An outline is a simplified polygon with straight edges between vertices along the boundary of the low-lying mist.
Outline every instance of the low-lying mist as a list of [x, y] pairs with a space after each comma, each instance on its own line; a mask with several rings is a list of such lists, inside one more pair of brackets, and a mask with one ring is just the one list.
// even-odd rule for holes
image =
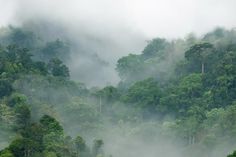
[[[0, 62], [0, 79], [4, 84], [1, 88], [12, 86], [12, 92], [8, 95], [4, 95], [0, 103], [0, 150], [6, 148], [15, 137], [14, 126], [17, 118], [16, 105], [9, 105], [14, 96], [22, 98], [24, 105], [28, 106], [31, 114], [30, 122], [37, 123], [42, 116], [49, 115], [59, 121], [62, 126], [66, 135], [71, 136], [74, 140], [78, 135], [84, 138], [87, 145], [91, 148], [95, 139], [100, 139], [104, 141], [103, 149], [106, 157], [225, 157], [236, 148], [234, 123], [236, 119], [235, 76], [236, 29], [217, 28], [211, 32], [201, 35], [206, 30], [212, 29], [217, 20], [212, 24], [205, 23], [203, 27], [199, 27], [197, 33], [182, 34], [182, 38], [174, 39], [186, 30], [190, 31], [195, 30], [191, 26], [200, 21], [198, 18], [191, 18], [190, 23], [184, 24], [180, 23], [187, 17], [175, 22], [182, 26], [180, 30], [171, 28], [172, 32], [166, 32], [167, 39], [163, 38], [165, 32], [157, 31], [158, 37], [150, 39], [150, 31], [141, 31], [139, 20], [134, 20], [136, 16], [130, 17], [141, 5], [141, 1], [132, 7], [128, 3], [123, 1], [115, 3], [107, 0], [93, 3], [92, 1], [84, 2], [79, 0], [74, 7], [70, 2], [53, 0], [49, 2], [44, 0], [36, 2], [28, 0], [23, 0], [19, 2], [12, 1], [16, 5], [15, 14], [9, 26], [0, 29], [0, 58], [7, 60], [3, 67]], [[27, 48], [32, 56], [32, 60], [26, 57], [21, 60], [19, 56], [12, 59], [3, 55], [11, 51], [3, 48], [10, 44], [16, 44], [20, 47]], [[164, 19], [167, 15], [171, 16], [168, 10], [161, 16], [161, 20], [156, 20], [151, 16], [143, 21], [158, 21], [162, 26], [162, 30], [166, 30]], [[60, 59], [55, 61], [56, 69], [60, 72], [54, 75], [50, 67], [51, 60], [56, 58]], [[199, 5], [193, 10], [192, 1], [185, 12], [203, 8]], [[226, 26], [231, 26], [232, 21], [230, 19]], [[148, 6], [155, 2], [151, 0]], [[229, 14], [233, 12], [230, 6]], [[30, 64], [24, 63], [26, 59]], [[189, 57], [185, 52], [190, 52]], [[153, 12], [149, 10], [148, 15]], [[209, 17], [202, 20], [207, 21]], [[120, 11], [115, 8], [122, 8]], [[129, 10], [125, 6], [133, 9]], [[178, 4], [177, 8], [181, 8]]]
[[[224, 134], [217, 137], [207, 132], [204, 138], [198, 136], [196, 129], [201, 130], [199, 134], [220, 124], [215, 125], [212, 121], [210, 127], [206, 129], [208, 119], [200, 120], [196, 122], [196, 115], [199, 116], [198, 109], [186, 117], [177, 119], [172, 113], [174, 109], [170, 108], [170, 113], [164, 111], [176, 101], [167, 100], [177, 97], [180, 104], [185, 103], [188, 98], [181, 98], [187, 93], [185, 90], [192, 86], [188, 76], [186, 80], [180, 80], [180, 84], [174, 80], [175, 86], [169, 89], [167, 87], [171, 77], [175, 76], [175, 67], [178, 62], [184, 60], [184, 52], [193, 45], [201, 40], [211, 42], [217, 48], [219, 47], [223, 49], [225, 46], [222, 41], [226, 41], [230, 43], [234, 43], [236, 34], [234, 30], [229, 31], [219, 28], [208, 34], [202, 38], [198, 38], [191, 34], [184, 39], [173, 40], [169, 41], [164, 39], [158, 38], [148, 41], [148, 45], [141, 51], [136, 50], [139, 54], [130, 55], [122, 57], [126, 63], [131, 63], [127, 72], [123, 69], [115, 69], [116, 61], [119, 57], [118, 49], [125, 53], [128, 48], [118, 48], [113, 50], [116, 46], [120, 47], [125, 41], [127, 45], [133, 45], [125, 40], [121, 42], [112, 38], [104, 37], [98, 38], [79, 31], [77, 35], [73, 28], [66, 28], [60, 27], [55, 23], [48, 22], [36, 23], [32, 21], [24, 24], [21, 28], [24, 31], [34, 32], [38, 38], [39, 51], [33, 52], [34, 53], [44, 52], [46, 48], [50, 47], [51, 42], [64, 45], [63, 50], [69, 50], [66, 58], [62, 58], [69, 67], [71, 72], [72, 79], [36, 74], [21, 74], [13, 83], [14, 92], [21, 93], [25, 95], [31, 111], [32, 121], [37, 121], [45, 114], [56, 118], [62, 125], [66, 133], [74, 138], [79, 135], [86, 139], [88, 145], [92, 145], [94, 139], [101, 139], [105, 142], [104, 151], [107, 155], [127, 157], [134, 156], [141, 157], [145, 156], [150, 157], [167, 156], [180, 157], [196, 157], [200, 156], [205, 157], [222, 157], [233, 151], [235, 147], [235, 142], [218, 142]], [[105, 85], [115, 84], [119, 81], [116, 70], [120, 72], [124, 77], [123, 82], [127, 81], [125, 85], [120, 84], [116, 86], [109, 86], [100, 88]], [[0, 138], [4, 141], [1, 144], [3, 148], [7, 145], [10, 139]], [[192, 74], [190, 78], [194, 76], [193, 81], [199, 81], [199, 74]], [[200, 115], [204, 115], [212, 109], [202, 111]], [[170, 91], [172, 88], [176, 90], [166, 94], [163, 90]], [[187, 66], [186, 63], [180, 66], [185, 74], [183, 66]], [[195, 138], [199, 138], [198, 143], [195, 143]], [[165, 117], [160, 118], [163, 113], [166, 113]], [[197, 82], [197, 90], [201, 83]], [[0, 40], [5, 41], [4, 35]], [[110, 50], [116, 54], [109, 54]], [[215, 132], [222, 131], [218, 128]], [[165, 102], [164, 106], [158, 106]], [[100, 53], [95, 50], [101, 49]], [[95, 85], [100, 87], [90, 87]], [[178, 93], [182, 94], [179, 98]], [[146, 79], [152, 77], [154, 79]], [[160, 100], [164, 96], [165, 99]], [[193, 104], [192, 101], [187, 102]], [[137, 39], [142, 43], [142, 40]]]
[[119, 156], [126, 157], [141, 157], [145, 156], [150, 157], [167, 157], [171, 156], [176, 157], [200, 157], [198, 156], [207, 157], [218, 157], [227, 156], [229, 153], [234, 151], [236, 145], [224, 145], [223, 143], [219, 143], [215, 148], [210, 150], [206, 148], [203, 144], [198, 144], [186, 146], [186, 144], [183, 140], [176, 138], [171, 137], [171, 134], [168, 134], [168, 131], [171, 132], [171, 128], [164, 128], [163, 123], [162, 125], [155, 121], [155, 122], [145, 122], [138, 124], [134, 128], [130, 127], [133, 124], [129, 124], [129, 128], [122, 128], [123, 126], [109, 126], [104, 130], [104, 134], [100, 136], [104, 140], [105, 146], [104, 146], [106, 154], [111, 154], [115, 157]]
[[[84, 82], [89, 86], [103, 86], [111, 84], [113, 85], [119, 83], [119, 78], [114, 70], [117, 60], [121, 57], [131, 53], [136, 54], [140, 54], [143, 48], [147, 43], [146, 41], [157, 36], [160, 37], [168, 37], [168, 39], [183, 37], [188, 33], [193, 31], [200, 35], [210, 30], [214, 27], [221, 25], [227, 28], [231, 27], [234, 22], [232, 16], [234, 11], [232, 7], [234, 2], [230, 0], [225, 3], [217, 1], [216, 9], [209, 5], [212, 1], [202, 1], [198, 3], [193, 0], [186, 4], [184, 1], [175, 2], [165, 1], [162, 2], [150, 0], [146, 1], [123, 1], [112, 2], [108, 0], [95, 1], [91, 0], [84, 2], [80, 0], [72, 1], [68, 2], [64, 0], [38, 1], [22, 0], [20, 1], [10, 0], [8, 5], [12, 10], [8, 23], [25, 28], [32, 31], [45, 41], [50, 41], [59, 38], [68, 41], [71, 45], [71, 56], [67, 63], [71, 71], [71, 77], [75, 80]], [[201, 9], [207, 7], [211, 14], [205, 14], [203, 18], [198, 18], [203, 16], [203, 15], [193, 11], [197, 8]], [[199, 23], [204, 23], [204, 25], [196, 25], [196, 21]], [[226, 14], [218, 14], [223, 11]], [[224, 7], [228, 8], [226, 13]], [[169, 12], [171, 10], [175, 13]], [[215, 19], [209, 23], [210, 20]]]
[[116, 63], [119, 58], [130, 53], [140, 53], [142, 48], [146, 44], [144, 36], [127, 28], [117, 28], [116, 32], [111, 32], [110, 28], [105, 28], [101, 30], [91, 30], [92, 28], [86, 26], [80, 26], [80, 24], [76, 24], [68, 25], [62, 22], [58, 21], [50, 20], [43, 20], [37, 20], [27, 21], [23, 23], [22, 29], [27, 31], [31, 31], [36, 34], [36, 36], [40, 38], [39, 40], [46, 41], [51, 41], [55, 40], [60, 39], [69, 43], [70, 48], [70, 52], [68, 52], [68, 59], [64, 61], [70, 70], [71, 78], [74, 80], [86, 83], [87, 86], [103, 86], [111, 84], [116, 84], [119, 82], [119, 78], [115, 70]]
[[[34, 97], [34, 99], [29, 99], [28, 102], [31, 106], [32, 114], [35, 121], [45, 114], [55, 117], [60, 121], [64, 128], [67, 135], [74, 137], [79, 135], [86, 139], [88, 145], [91, 146], [94, 139], [102, 139], [104, 142], [104, 151], [107, 155], [111, 155], [114, 157], [122, 156], [123, 157], [141, 157], [145, 156], [150, 157], [167, 157], [171, 156], [176, 157], [196, 157], [200, 156], [205, 157], [222, 157], [233, 151], [236, 145], [221, 143], [214, 144], [214, 148], [208, 149], [205, 144], [201, 143], [193, 144], [189, 145], [186, 139], [188, 135], [181, 134], [181, 128], [177, 128], [177, 123], [173, 117], [169, 116], [161, 120], [158, 119], [158, 115], [149, 115], [149, 120], [144, 120], [142, 117], [142, 112], [126, 104], [118, 103], [112, 107], [105, 103], [100, 104], [100, 100], [92, 97], [81, 98], [81, 96], [87, 93], [83, 86], [79, 89], [70, 87], [68, 89], [68, 85], [57, 87], [56, 83], [50, 83], [46, 80], [37, 76], [27, 76], [15, 84], [15, 88], [29, 97]], [[41, 82], [40, 86], [36, 86], [37, 82]], [[19, 89], [19, 85], [24, 88]], [[8, 143], [5, 142], [3, 146], [4, 146]], [[121, 118], [120, 120], [116, 118]]]

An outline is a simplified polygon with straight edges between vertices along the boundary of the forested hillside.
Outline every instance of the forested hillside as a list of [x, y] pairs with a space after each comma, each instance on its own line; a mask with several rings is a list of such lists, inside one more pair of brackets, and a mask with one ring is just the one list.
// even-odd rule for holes
[[70, 44], [64, 39], [58, 39], [46, 41], [39, 35], [24, 28], [9, 27], [0, 29], [0, 138], [0, 157], [101, 157], [114, 156], [127, 157], [160, 156], [165, 157], [169, 156], [180, 157], [225, 157], [236, 149], [236, 39], [236, 29], [229, 30], [218, 28], [200, 37], [191, 34], [183, 39], [168, 40], [161, 38], [156, 38], [149, 41], [141, 53], [130, 54], [121, 58], [117, 62], [116, 70], [120, 77], [119, 85], [87, 88], [85, 83], [70, 79], [70, 71], [66, 63], [70, 62], [71, 53]]

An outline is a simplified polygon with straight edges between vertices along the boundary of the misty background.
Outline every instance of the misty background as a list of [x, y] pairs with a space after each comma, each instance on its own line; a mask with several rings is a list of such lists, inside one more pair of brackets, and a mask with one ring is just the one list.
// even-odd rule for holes
[[43, 0], [39, 1], [33, 0], [0, 0], [0, 27], [11, 25], [18, 27], [22, 27], [32, 31], [48, 41], [60, 38], [69, 42], [71, 48], [70, 59], [65, 63], [69, 66], [71, 73], [71, 78], [85, 83], [89, 86], [97, 86], [114, 85], [119, 82], [119, 78], [115, 70], [115, 66], [118, 59], [122, 56], [130, 54], [140, 54], [142, 50], [151, 38], [160, 37], [169, 39], [184, 38], [188, 33], [192, 32], [200, 36], [218, 26], [230, 29], [236, 24], [236, 12], [234, 7], [236, 4], [235, 0], [191, 0], [187, 1], [183, 0], [167, 0], [163, 1], [157, 0], [122, 0], [118, 1], [106, 0], [89, 0], [85, 1], [79, 0], [49, 0], [51, 1]]
[[[145, 46], [154, 38], [158, 37], [167, 39], [171, 43], [176, 43], [172, 54], [168, 54], [167, 59], [164, 63], [155, 67], [164, 67], [168, 69], [167, 65], [172, 62], [175, 57], [183, 57], [185, 48], [182, 44], [175, 41], [176, 38], [186, 39], [192, 31], [199, 39], [207, 32], [211, 31], [217, 27], [223, 27], [227, 29], [232, 29], [236, 24], [236, 12], [235, 8], [236, 4], [236, 0], [165, 0], [121, 0], [117, 1], [107, 0], [49, 0], [0, 0], [0, 27], [5, 27], [12, 26], [22, 28], [22, 30], [32, 31], [41, 41], [48, 42], [60, 39], [69, 45], [69, 58], [65, 59], [65, 64], [69, 67], [72, 80], [85, 83], [87, 87], [98, 86], [103, 87], [109, 85], [116, 85], [120, 80], [119, 76], [115, 69], [118, 59], [129, 54], [141, 54]], [[156, 156], [161, 153], [164, 156], [181, 156], [181, 153], [179, 141], [175, 143], [164, 136], [162, 140], [159, 134], [166, 133], [171, 130], [158, 130], [157, 128], [165, 129], [172, 125], [172, 118], [164, 124], [159, 123], [156, 119], [147, 122], [139, 121], [130, 124], [122, 121], [117, 125], [113, 125], [107, 122], [110, 117], [104, 114], [101, 119], [106, 124], [100, 129], [85, 127], [89, 130], [99, 130], [98, 133], [91, 132], [79, 132], [87, 138], [97, 136], [105, 141], [105, 149], [110, 151], [107, 153], [124, 156], [145, 156], [147, 152], [151, 156]], [[41, 78], [37, 76], [28, 76], [19, 80], [21, 87], [15, 85], [18, 90], [23, 92], [26, 96], [33, 95], [43, 102], [47, 98], [52, 102], [52, 106], [32, 101], [31, 103], [36, 105], [32, 107], [33, 115], [42, 115], [46, 113], [54, 116], [51, 110], [55, 111], [59, 115], [55, 115], [65, 127], [66, 132], [76, 136], [78, 130], [77, 121], [76, 117], [82, 115], [83, 111], [88, 111], [96, 114], [91, 116], [92, 121], [97, 124], [100, 119], [98, 118], [97, 111], [92, 111], [98, 106], [100, 99], [95, 99], [91, 106], [82, 103], [77, 106], [70, 102], [63, 103], [63, 99], [71, 96], [74, 92], [62, 87], [47, 87], [50, 83], [45, 81], [44, 86], [40, 83], [33, 92], [29, 90], [34, 82], [41, 82]], [[118, 112], [128, 115], [133, 110], [129, 108], [124, 104], [116, 104]], [[221, 156], [228, 153], [228, 149], [217, 148], [213, 155]], [[75, 105], [65, 112], [65, 104]], [[46, 106], [44, 110], [40, 112], [41, 106]], [[74, 106], [76, 106], [77, 111], [71, 114], [74, 110]], [[9, 142], [5, 142], [1, 147], [6, 146]], [[77, 103], [83, 100], [72, 100]], [[3, 35], [5, 30], [1, 29], [0, 30]], [[230, 151], [235, 146], [229, 146]], [[151, 69], [147, 73], [152, 73]], [[90, 143], [93, 139], [89, 139]]]

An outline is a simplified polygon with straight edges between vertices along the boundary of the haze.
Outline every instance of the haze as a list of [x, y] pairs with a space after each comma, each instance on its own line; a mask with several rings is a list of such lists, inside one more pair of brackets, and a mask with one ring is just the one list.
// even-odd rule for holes
[[236, 2], [233, 0], [167, 0], [121, 0], [117, 1], [107, 0], [89, 0], [85, 1], [79, 0], [49, 0], [51, 1], [43, 0], [39, 1], [31, 0], [0, 0], [1, 17], [0, 24], [3, 25], [7, 25], [11, 23], [15, 23], [19, 24], [24, 20], [32, 18], [47, 16], [51, 18], [68, 22], [68, 24], [73, 24], [78, 23], [82, 25], [95, 24], [99, 27], [98, 29], [110, 28], [111, 30], [116, 31], [117, 27], [123, 28], [128, 27], [133, 30], [140, 32], [150, 37], [160, 36], [173, 38], [183, 36], [192, 31], [198, 33], [203, 33], [217, 26], [223, 26], [227, 28], [233, 27], [236, 22], [235, 11]]
[[[62, 37], [74, 42], [72, 60], [67, 64], [71, 70], [72, 79], [84, 82], [89, 86], [103, 86], [109, 84], [115, 84], [119, 82], [119, 78], [115, 70], [115, 66], [118, 59], [130, 53], [139, 54], [146, 45], [146, 41], [156, 37], [161, 37], [169, 39], [180, 38], [185, 37], [188, 33], [193, 32], [199, 36], [219, 26], [229, 29], [236, 25], [236, 12], [235, 8], [236, 4], [236, 0], [142, 0], [121, 0], [117, 1], [107, 0], [50, 0], [0, 0], [0, 26], [6, 26], [10, 25], [19, 26], [25, 25], [30, 22], [30, 25], [34, 32], [40, 32], [46, 35], [46, 39]], [[106, 64], [97, 63], [97, 59], [94, 60], [94, 56]]]

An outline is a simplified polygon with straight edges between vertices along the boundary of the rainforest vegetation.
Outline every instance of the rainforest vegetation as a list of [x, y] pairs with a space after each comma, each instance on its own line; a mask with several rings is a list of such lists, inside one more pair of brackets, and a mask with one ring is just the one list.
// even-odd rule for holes
[[[124, 155], [127, 150], [120, 150], [114, 147], [118, 141], [123, 144], [127, 141], [133, 141], [135, 148], [130, 148], [141, 156], [149, 156], [145, 150], [152, 152], [150, 148], [155, 147], [161, 151], [164, 147], [167, 152], [173, 150], [171, 156], [178, 157], [219, 157], [225, 156], [232, 157], [236, 156], [233, 152], [236, 148], [236, 29], [229, 30], [218, 28], [200, 37], [190, 34], [183, 39], [170, 40], [161, 38], [155, 38], [149, 41], [143, 51], [123, 56], [117, 61], [116, 70], [120, 78], [119, 84], [102, 87], [88, 87], [80, 81], [71, 79], [68, 64], [72, 50], [68, 41], [64, 39], [44, 40], [36, 33], [23, 28], [9, 26], [1, 29], [0, 34], [0, 147], [0, 157], [82, 157], [135, 156], [131, 154]], [[142, 140], [143, 146], [137, 142]], [[130, 145], [124, 145], [128, 150]], [[145, 142], [151, 145], [145, 146]], [[168, 155], [159, 155], [163, 157]]]

